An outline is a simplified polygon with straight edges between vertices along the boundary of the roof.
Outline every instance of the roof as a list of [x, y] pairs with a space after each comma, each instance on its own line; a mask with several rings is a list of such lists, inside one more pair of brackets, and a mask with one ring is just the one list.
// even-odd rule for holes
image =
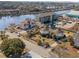
[[43, 34], [49, 34], [49, 31], [45, 30], [41, 30], [40, 33]]
[[59, 37], [63, 37], [64, 35], [64, 33], [57, 33], [56, 36]]
[[67, 12], [68, 15], [79, 16], [79, 11], [77, 11], [71, 10], [68, 14]]
[[78, 31], [75, 35], [74, 40], [74, 44], [75, 46], [79, 46], [79, 33]]
[[57, 15], [62, 15], [70, 12], [70, 10], [65, 10], [63, 11], [58, 11], [54, 13]]
[[53, 14], [53, 12], [44, 12], [46, 13], [41, 13], [37, 15], [40, 19], [40, 17], [52, 16]]
[[75, 16], [73, 17], [77, 16], [78, 18], [79, 14], [79, 11], [71, 10], [65, 10], [63, 11], [59, 11], [54, 13], [57, 15], [64, 15]]

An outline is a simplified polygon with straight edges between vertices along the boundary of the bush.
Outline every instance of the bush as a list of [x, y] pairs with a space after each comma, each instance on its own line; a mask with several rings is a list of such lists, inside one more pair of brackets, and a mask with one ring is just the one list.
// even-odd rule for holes
[[17, 38], [13, 38], [15, 39], [11, 39], [3, 40], [3, 41], [0, 47], [4, 54], [8, 57], [20, 57], [20, 56], [22, 52], [25, 47], [25, 44], [19, 39]]

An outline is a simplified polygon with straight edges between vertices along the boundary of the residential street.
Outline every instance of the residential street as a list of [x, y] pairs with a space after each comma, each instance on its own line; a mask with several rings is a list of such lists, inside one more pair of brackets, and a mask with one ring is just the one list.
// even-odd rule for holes
[[[49, 50], [46, 49], [40, 46], [34, 44], [22, 38], [21, 39], [26, 45], [26, 49], [27, 47], [30, 51], [31, 50], [36, 53], [42, 57], [46, 58], [50, 57], [49, 58], [53, 57], [54, 58], [59, 57], [57, 55], [53, 54], [52, 57], [49, 53]], [[14, 36], [17, 37], [15, 36], [19, 37], [14, 33], [6, 33], [9, 35], [11, 36], [9, 37], [13, 36]], [[12, 37], [12, 38], [13, 38], [14, 37]]]

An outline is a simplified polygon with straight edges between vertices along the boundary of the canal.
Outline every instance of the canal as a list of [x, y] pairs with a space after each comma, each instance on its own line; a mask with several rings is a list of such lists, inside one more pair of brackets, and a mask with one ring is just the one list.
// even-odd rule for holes
[[20, 24], [23, 20], [28, 19], [35, 19], [37, 17], [35, 15], [31, 14], [30, 15], [26, 15], [14, 16], [6, 16], [0, 17], [0, 30], [3, 30], [9, 26], [10, 24], [15, 23], [16, 25]]

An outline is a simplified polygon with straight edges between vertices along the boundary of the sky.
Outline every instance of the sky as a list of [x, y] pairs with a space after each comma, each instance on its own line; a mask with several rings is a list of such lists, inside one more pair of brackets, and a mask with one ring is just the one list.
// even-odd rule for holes
[[38, 1], [46, 1], [49, 2], [47, 1], [56, 2], [79, 2], [79, 0], [0, 0], [1, 1], [35, 1], [33, 2]]

